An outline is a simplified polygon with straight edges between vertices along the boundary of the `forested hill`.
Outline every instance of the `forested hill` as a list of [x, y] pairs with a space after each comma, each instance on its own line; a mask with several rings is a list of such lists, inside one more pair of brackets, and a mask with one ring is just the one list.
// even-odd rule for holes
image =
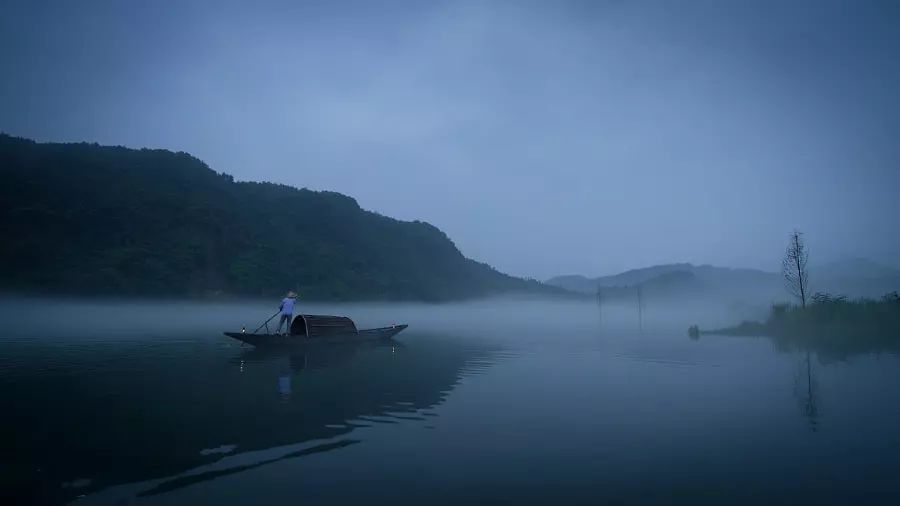
[[4, 240], [0, 255], [0, 285], [1, 289], [79, 294], [201, 295], [215, 293], [276, 296], [293, 287], [306, 299], [337, 300], [415, 300], [436, 301], [511, 292], [563, 293], [560, 289], [505, 275], [482, 263], [465, 258], [442, 231], [424, 222], [403, 222], [361, 209], [354, 199], [334, 192], [318, 192], [269, 183], [237, 182], [186, 153], [81, 144], [40, 143], [0, 134], [0, 231]]

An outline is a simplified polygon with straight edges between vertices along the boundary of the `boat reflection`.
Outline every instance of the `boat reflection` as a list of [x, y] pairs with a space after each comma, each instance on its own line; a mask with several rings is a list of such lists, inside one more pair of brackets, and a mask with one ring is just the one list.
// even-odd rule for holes
[[240, 364], [241, 370], [257, 366], [264, 368], [269, 364], [275, 363], [282, 367], [286, 366], [295, 374], [308, 370], [324, 369], [338, 367], [350, 361], [359, 354], [368, 353], [374, 350], [389, 350], [392, 354], [404, 349], [405, 344], [391, 340], [379, 342], [350, 344], [346, 343], [320, 345], [313, 347], [294, 350], [288, 349], [254, 349], [246, 350], [232, 361]]
[[291, 396], [292, 390], [291, 379], [290, 375], [285, 372], [278, 377], [278, 393], [280, 394], [282, 401], [289, 401]]
[[[456, 339], [442, 337], [419, 341], [409, 347], [398, 342], [326, 345], [295, 351], [243, 350], [226, 360], [226, 369], [211, 363], [206, 371], [184, 369], [179, 374], [186, 388], [170, 391], [165, 413], [154, 413], [157, 425], [172, 427], [172, 432], [137, 428], [132, 447], [103, 449], [111, 458], [98, 461], [93, 469], [84, 469], [83, 474], [97, 478], [84, 499], [92, 499], [91, 493], [121, 483], [132, 483], [114, 488], [128, 491], [126, 496], [114, 499], [128, 501], [137, 496], [160, 494], [207, 479], [248, 469], [286, 458], [296, 458], [307, 454], [306, 445], [315, 445], [315, 452], [339, 450], [348, 440], [347, 435], [357, 428], [389, 419], [397, 423], [421, 423], [435, 419], [422, 416], [445, 399], [472, 364], [492, 363], [493, 350], [461, 345]], [[153, 455], [152, 467], [129, 467], [134, 455]], [[124, 416], [142, 410], [138, 398], [131, 404], [111, 407], [122, 411]], [[107, 500], [112, 489], [96, 493], [95, 500]], [[229, 447], [228, 453], [209, 452], [210, 448]], [[107, 462], [118, 463], [114, 473]], [[228, 464], [234, 457], [241, 465]], [[103, 438], [95, 437], [94, 446]], [[211, 465], [216, 471], [205, 472]]]

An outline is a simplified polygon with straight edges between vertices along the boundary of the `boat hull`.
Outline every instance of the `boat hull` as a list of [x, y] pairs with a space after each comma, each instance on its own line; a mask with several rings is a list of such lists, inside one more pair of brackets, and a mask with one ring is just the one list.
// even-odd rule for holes
[[340, 333], [327, 336], [311, 337], [299, 335], [258, 334], [242, 332], [224, 332], [224, 335], [259, 348], [286, 348], [312, 346], [321, 343], [347, 343], [382, 340], [390, 339], [409, 326], [404, 324], [380, 328], [360, 330], [356, 332]]

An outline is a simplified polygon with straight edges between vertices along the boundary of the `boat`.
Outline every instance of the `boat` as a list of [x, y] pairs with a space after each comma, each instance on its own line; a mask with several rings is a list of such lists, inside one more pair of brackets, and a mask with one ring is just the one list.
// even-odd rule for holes
[[291, 322], [289, 333], [285, 334], [247, 332], [245, 328], [238, 332], [224, 332], [224, 335], [259, 348], [288, 347], [303, 346], [320, 343], [334, 343], [388, 340], [409, 326], [405, 324], [378, 328], [359, 330], [350, 318], [341, 316], [319, 315], [297, 315]]

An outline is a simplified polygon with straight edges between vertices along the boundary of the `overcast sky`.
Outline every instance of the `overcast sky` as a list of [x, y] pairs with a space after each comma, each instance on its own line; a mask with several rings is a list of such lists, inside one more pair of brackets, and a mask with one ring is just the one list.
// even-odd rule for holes
[[397, 2], [245, 2], [244, 7], [222, 2], [0, 2], [0, 131], [45, 141], [83, 141], [187, 151], [239, 179], [271, 181], [349, 194], [365, 208], [400, 219], [429, 221], [445, 231], [465, 254], [513, 274], [541, 278], [563, 273], [604, 274], [651, 264], [684, 261], [777, 270], [789, 231], [796, 227], [807, 233], [814, 264], [853, 254], [900, 266], [900, 2], [824, 1]]

